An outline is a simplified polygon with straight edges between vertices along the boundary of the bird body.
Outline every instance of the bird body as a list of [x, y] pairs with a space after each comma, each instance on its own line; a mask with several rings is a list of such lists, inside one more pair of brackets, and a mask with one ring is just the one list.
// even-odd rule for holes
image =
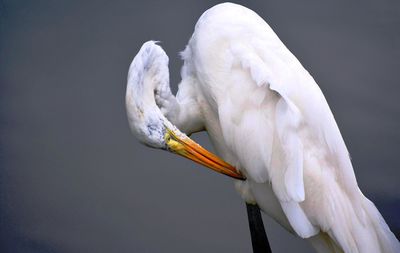
[[[138, 54], [153, 67], [145, 69], [132, 62], [130, 73], [138, 74], [149, 83], [156, 83], [154, 100], [164, 119], [186, 134], [206, 130], [217, 153], [222, 159], [235, 167], [247, 180], [236, 180], [235, 185], [241, 196], [249, 203], [257, 203], [261, 209], [290, 231], [303, 238], [307, 238], [319, 252], [400, 252], [400, 245], [376, 208], [359, 190], [348, 152], [332, 113], [321, 91], [315, 81], [296, 58], [284, 45], [265, 21], [251, 10], [235, 4], [224, 3], [207, 10], [200, 18], [196, 25], [195, 30], [185, 50], [181, 53], [184, 63], [181, 73], [182, 78], [176, 98], [171, 94], [168, 83], [167, 57], [161, 48], [152, 42], [146, 43]], [[127, 101], [134, 86], [129, 87], [128, 78]], [[143, 56], [147, 49], [151, 57]], [[127, 102], [128, 114], [130, 110]]]

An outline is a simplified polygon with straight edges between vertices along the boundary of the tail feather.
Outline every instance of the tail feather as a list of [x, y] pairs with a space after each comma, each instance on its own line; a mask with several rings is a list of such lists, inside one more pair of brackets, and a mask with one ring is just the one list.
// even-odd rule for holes
[[[373, 203], [365, 197], [361, 193], [362, 203], [360, 210], [353, 208], [339, 208], [335, 214], [335, 220], [338, 222], [326, 233], [347, 253], [400, 253], [400, 244]], [[340, 205], [352, 206], [351, 202], [347, 203], [342, 202]]]
[[379, 212], [375, 206], [371, 201], [364, 197], [363, 207], [372, 224], [373, 231], [375, 232], [379, 246], [382, 252], [388, 252], [400, 253], [400, 244], [399, 242], [386, 223], [382, 216]]

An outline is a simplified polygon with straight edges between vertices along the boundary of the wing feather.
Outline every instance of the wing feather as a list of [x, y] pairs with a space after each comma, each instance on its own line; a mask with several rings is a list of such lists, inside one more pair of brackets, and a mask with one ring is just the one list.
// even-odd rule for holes
[[[305, 200], [305, 193], [303, 175], [303, 166], [304, 162], [303, 155], [303, 142], [301, 134], [305, 119], [300, 107], [296, 104], [300, 100], [291, 97], [292, 92], [289, 86], [295, 84], [293, 78], [296, 74], [282, 61], [275, 61], [269, 65], [261, 58], [259, 53], [255, 52], [254, 47], [249, 47], [245, 45], [235, 44], [232, 47], [232, 52], [238, 60], [243, 70], [248, 72], [252, 83], [242, 84], [251, 86], [264, 87], [264, 92], [275, 92], [278, 96], [277, 103], [267, 104], [266, 107], [274, 107], [273, 113], [275, 116], [269, 120], [273, 125], [273, 131], [269, 134], [269, 138], [274, 138], [270, 163], [263, 169], [268, 171], [270, 181], [274, 191], [280, 202], [283, 210], [294, 230], [302, 237], [309, 237], [318, 233], [319, 229], [313, 225], [299, 203]], [[246, 170], [252, 170], [252, 168], [246, 168]], [[252, 171], [248, 172], [251, 176]], [[289, 84], [285, 85], [285, 81]]]
[[[318, 85], [296, 58], [284, 45], [265, 21], [253, 12], [238, 5], [226, 3], [212, 8], [202, 15], [196, 26], [195, 32], [188, 44], [194, 54], [190, 62], [195, 74], [201, 97], [207, 102], [204, 106], [207, 112], [216, 114], [212, 121], [206, 117], [206, 127], [212, 126], [211, 130], [214, 141], [223, 143], [224, 158], [233, 163], [248, 177], [253, 197], [264, 210], [286, 226], [286, 219], [296, 233], [305, 238], [315, 235], [320, 229], [325, 232], [346, 251], [357, 252], [367, 249], [377, 253], [377, 237], [395, 238], [385, 226], [381, 226], [368, 216], [377, 216], [374, 207], [362, 207], [364, 198], [358, 187], [348, 152], [332, 113]], [[371, 223], [377, 228], [371, 230]], [[222, 142], [218, 133], [223, 135]]]

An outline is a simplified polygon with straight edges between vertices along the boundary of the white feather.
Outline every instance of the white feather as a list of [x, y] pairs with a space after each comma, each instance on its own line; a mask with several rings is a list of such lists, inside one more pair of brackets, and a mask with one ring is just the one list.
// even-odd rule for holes
[[215, 6], [204, 13], [199, 20], [187, 47], [181, 54], [183, 59], [182, 78], [176, 100], [176, 105], [165, 110], [167, 117], [180, 128], [189, 133], [206, 129], [219, 155], [242, 171], [249, 179], [243, 183], [236, 183], [236, 187], [247, 201], [256, 203], [268, 214], [289, 230], [304, 238], [308, 238], [317, 250], [336, 252], [342, 251], [347, 252], [400, 252], [400, 245], [373, 204], [359, 190], [347, 149], [331, 111], [321, 91], [315, 81], [262, 18], [252, 11], [239, 5], [227, 3]]

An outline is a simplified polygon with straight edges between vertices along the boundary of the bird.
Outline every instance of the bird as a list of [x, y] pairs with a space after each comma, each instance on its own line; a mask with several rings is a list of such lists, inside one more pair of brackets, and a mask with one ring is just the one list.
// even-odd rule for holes
[[[214, 6], [204, 12], [196, 23], [194, 32], [181, 55], [183, 62], [180, 81], [176, 95], [171, 92], [169, 81], [168, 56], [157, 41], [147, 41], [142, 46], [129, 67], [125, 100], [129, 127], [139, 141], [147, 146], [172, 152], [233, 178], [235, 188], [246, 203], [257, 204], [262, 211], [274, 219], [288, 231], [310, 242], [317, 252], [375, 253], [382, 252], [400, 252], [400, 244], [375, 206], [359, 189], [348, 151], [332, 112], [321, 90], [315, 80], [283, 43], [268, 24], [255, 12], [241, 5], [230, 3], [223, 3]], [[207, 131], [216, 154], [206, 150], [188, 136], [199, 131]]]

